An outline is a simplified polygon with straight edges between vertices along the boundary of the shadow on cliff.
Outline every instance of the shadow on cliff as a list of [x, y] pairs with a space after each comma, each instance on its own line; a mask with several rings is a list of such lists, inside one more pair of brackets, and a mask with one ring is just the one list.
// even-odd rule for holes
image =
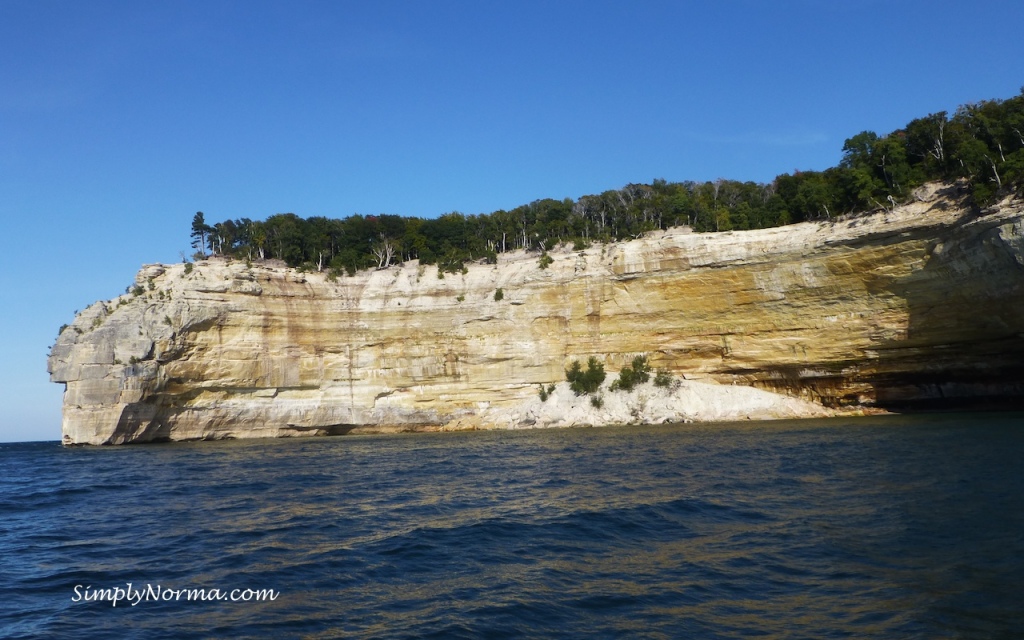
[[876, 406], [897, 411], [955, 409], [995, 409], [1024, 408], [1024, 242], [1019, 224], [996, 219], [987, 225], [983, 217], [968, 225], [959, 226], [931, 245], [924, 267], [909, 276], [887, 284], [885, 288], [906, 301], [909, 318], [904, 338], [878, 345], [876, 369], [863, 378], [873, 387]]

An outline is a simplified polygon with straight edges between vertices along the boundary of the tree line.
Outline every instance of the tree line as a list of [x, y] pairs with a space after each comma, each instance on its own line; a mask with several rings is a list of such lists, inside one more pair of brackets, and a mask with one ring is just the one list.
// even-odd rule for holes
[[436, 264], [441, 271], [456, 272], [468, 261], [496, 262], [498, 253], [522, 249], [544, 252], [566, 242], [579, 249], [593, 242], [607, 242], [635, 238], [646, 232], [685, 224], [700, 232], [766, 228], [856, 212], [890, 208], [908, 200], [916, 187], [931, 180], [964, 180], [979, 207], [1024, 185], [1024, 87], [1020, 95], [1004, 100], [988, 100], [961, 106], [954, 113], [940, 112], [916, 119], [883, 137], [866, 130], [845, 140], [839, 165], [822, 171], [799, 171], [778, 175], [770, 184], [729, 180], [670, 182], [660, 179], [572, 199], [541, 199], [515, 208], [484, 214], [449, 213], [430, 219], [387, 214], [350, 216], [340, 219], [317, 216], [304, 219], [292, 213], [275, 214], [262, 221], [245, 218], [207, 224], [203, 212], [196, 213], [192, 225], [192, 245], [199, 257], [211, 254], [250, 259], [278, 258], [293, 266], [350, 273], [414, 259], [423, 264]]

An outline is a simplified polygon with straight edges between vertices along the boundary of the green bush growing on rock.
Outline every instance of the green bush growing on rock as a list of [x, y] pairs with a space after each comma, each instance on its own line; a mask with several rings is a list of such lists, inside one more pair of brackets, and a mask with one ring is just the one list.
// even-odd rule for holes
[[636, 385], [647, 383], [650, 379], [650, 366], [645, 355], [639, 355], [633, 358], [631, 365], [625, 367], [620, 371], [618, 379], [613, 382], [611, 386], [612, 391], [622, 390], [627, 391], [631, 391]]
[[556, 388], [554, 384], [550, 384], [545, 389], [544, 385], [539, 385], [539, 396], [542, 402], [546, 402], [555, 389]]
[[186, 275], [191, 273], [193, 269], [193, 263], [191, 262], [186, 262], [184, 268], [184, 274], [187, 274]]
[[658, 370], [658, 371], [654, 379], [654, 385], [658, 387], [666, 388], [671, 386], [673, 382], [673, 377], [667, 370]]
[[579, 362], [574, 360], [566, 372], [566, 379], [570, 384], [571, 390], [578, 396], [588, 394], [597, 390], [605, 380], [606, 376], [603, 364], [598, 361], [596, 357], [590, 356], [587, 362], [587, 368], [585, 372]]
[[543, 270], [548, 268], [548, 266], [554, 262], [553, 258], [545, 250], [539, 258], [538, 263], [539, 268]]
[[494, 294], [494, 299], [495, 301], [499, 301], [503, 300], [504, 296], [503, 289], [501, 288], [497, 288]]
[[602, 408], [604, 403], [603, 401], [603, 397], [599, 395], [594, 395], [596, 396], [591, 396], [590, 401], [591, 404], [594, 408], [598, 409]]

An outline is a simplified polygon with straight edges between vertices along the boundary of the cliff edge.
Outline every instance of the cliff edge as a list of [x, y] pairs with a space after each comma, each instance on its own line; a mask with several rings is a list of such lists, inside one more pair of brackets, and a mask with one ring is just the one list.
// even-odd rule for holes
[[[872, 214], [754, 231], [696, 234], [679, 227], [622, 243], [550, 252], [554, 262], [541, 270], [537, 254], [501, 254], [497, 265], [470, 265], [464, 274], [444, 274], [415, 262], [337, 279], [278, 266], [223, 259], [142, 267], [130, 293], [91, 305], [62, 331], [47, 361], [52, 382], [64, 383], [63, 442], [83, 444], [454, 428], [505, 428], [568, 424], [780, 417], [827, 414], [828, 409], [932, 407], [1020, 400], [1024, 391], [1024, 201], [1012, 198], [979, 212], [965, 205], [955, 185], [928, 185], [911, 204]], [[589, 409], [560, 382], [570, 361], [596, 356], [613, 376], [637, 354], [646, 354], [654, 368], [672, 371], [678, 382], [667, 390], [647, 386], [626, 395], [604, 391], [605, 407]], [[557, 386], [547, 403], [538, 398], [539, 384]]]

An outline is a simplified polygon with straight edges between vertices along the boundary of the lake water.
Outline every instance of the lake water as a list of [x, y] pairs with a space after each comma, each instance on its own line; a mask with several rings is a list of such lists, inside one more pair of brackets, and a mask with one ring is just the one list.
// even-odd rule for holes
[[[55, 443], [0, 444], [0, 636], [8, 638], [165, 637], [445, 638], [1018, 638], [1024, 633], [1024, 414], [949, 414], [712, 425], [686, 425], [190, 443], [100, 448], [62, 448]], [[97, 599], [128, 586], [149, 592], [132, 602]], [[184, 590], [201, 588], [225, 600], [189, 600]], [[255, 591], [273, 589], [277, 599], [257, 601]]]

